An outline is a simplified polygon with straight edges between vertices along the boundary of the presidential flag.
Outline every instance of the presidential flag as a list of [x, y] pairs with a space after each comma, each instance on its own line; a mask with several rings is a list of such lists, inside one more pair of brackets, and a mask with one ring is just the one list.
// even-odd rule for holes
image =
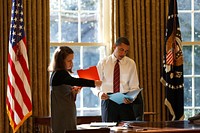
[[10, 27], [9, 48], [8, 59], [8, 72], [7, 89], [6, 106], [7, 112], [13, 132], [15, 133], [28, 117], [32, 115], [32, 102], [31, 98], [30, 81], [29, 67], [27, 54], [27, 50], [25, 34], [24, 28], [23, 5], [22, 0], [12, 0], [12, 5], [11, 24]]
[[167, 25], [165, 40], [164, 52], [163, 63], [163, 72], [162, 74], [161, 81], [165, 87], [166, 91], [165, 105], [167, 106], [172, 116], [172, 121], [175, 120], [183, 120], [184, 118], [184, 90], [183, 69], [183, 58], [181, 34], [179, 24], [177, 2], [176, 0], [170, 0]]

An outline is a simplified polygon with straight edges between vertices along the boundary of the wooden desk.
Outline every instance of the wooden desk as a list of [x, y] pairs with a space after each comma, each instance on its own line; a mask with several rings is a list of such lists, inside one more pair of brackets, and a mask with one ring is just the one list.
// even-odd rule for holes
[[[173, 121], [159, 122], [141, 121], [134, 121], [130, 122], [123, 122], [119, 124], [122, 125], [125, 123], [129, 125], [129, 128], [121, 130], [121, 129], [117, 130], [113, 130], [112, 127], [110, 133], [136, 133], [134, 132], [141, 133], [200, 133], [200, 124], [197, 124], [189, 123], [189, 121]], [[46, 116], [47, 117], [33, 117], [34, 131], [34, 133], [38, 133], [40, 132], [39, 125], [48, 126], [49, 128], [50, 129], [50, 117]], [[77, 117], [77, 123], [80, 124], [88, 123], [96, 121], [96, 122], [100, 122], [101, 120], [99, 116], [81, 116]], [[50, 130], [48, 131], [51, 132]]]
[[[49, 116], [32, 116], [33, 120], [33, 132], [36, 133], [40, 133], [40, 127], [43, 126], [47, 126], [49, 130], [49, 131], [47, 132], [51, 132], [50, 129], [51, 131], [51, 126], [50, 121], [51, 117]], [[77, 125], [83, 124], [87, 124], [93, 122], [101, 122], [101, 116], [77, 116]], [[150, 116], [154, 116], [158, 113], [152, 112], [144, 112], [144, 120], [146, 121], [150, 121]]]
[[[47, 126], [48, 128], [48, 132], [50, 133], [51, 131], [51, 123], [50, 121], [51, 117], [49, 116], [32, 116], [33, 120], [33, 132], [36, 133], [40, 133], [40, 126]], [[77, 123], [78, 125], [87, 123], [96, 122], [101, 122], [101, 116], [78, 116], [77, 119]]]
[[200, 133], [200, 124], [195, 124], [191, 123], [188, 121], [175, 121], [157, 122], [149, 122], [145, 121], [141, 122], [137, 121], [138, 122], [124, 122], [119, 125], [121, 125], [125, 123], [129, 125], [129, 128], [125, 129], [126, 130], [112, 131], [112, 133], [136, 133], [134, 132], [141, 133]]

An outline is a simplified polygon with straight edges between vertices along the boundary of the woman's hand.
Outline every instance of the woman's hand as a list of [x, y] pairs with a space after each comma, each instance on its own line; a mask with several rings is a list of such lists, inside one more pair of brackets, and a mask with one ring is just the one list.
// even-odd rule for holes
[[100, 87], [102, 83], [103, 82], [99, 80], [95, 80], [95, 85], [96, 87]]
[[78, 86], [73, 86], [72, 89], [72, 93], [74, 94], [78, 94], [81, 90], [82, 87]]
[[82, 87], [78, 86], [73, 86], [72, 89], [72, 93], [74, 101], [76, 101], [76, 97], [79, 92], [80, 92]]

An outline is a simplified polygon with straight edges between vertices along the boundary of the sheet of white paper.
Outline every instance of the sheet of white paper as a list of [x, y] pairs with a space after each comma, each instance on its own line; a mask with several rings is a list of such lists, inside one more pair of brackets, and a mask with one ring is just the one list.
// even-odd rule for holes
[[138, 97], [137, 96], [139, 93], [143, 88], [139, 89], [138, 89], [131, 92], [128, 92], [126, 95], [118, 92], [119, 93], [116, 93], [109, 95], [109, 99], [119, 104], [122, 104], [125, 97], [126, 98], [134, 100]]
[[117, 122], [91, 122], [90, 125], [90, 127], [110, 127], [118, 125], [117, 124]]
[[102, 127], [91, 127], [90, 124], [80, 124], [82, 125], [77, 125], [77, 129], [100, 129]]

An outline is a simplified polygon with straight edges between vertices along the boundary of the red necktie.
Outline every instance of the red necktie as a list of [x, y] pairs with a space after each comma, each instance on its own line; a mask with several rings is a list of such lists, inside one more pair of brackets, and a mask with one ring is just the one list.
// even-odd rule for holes
[[120, 70], [119, 65], [119, 61], [118, 59], [115, 65], [114, 70], [113, 84], [114, 93], [115, 93], [120, 91]]

